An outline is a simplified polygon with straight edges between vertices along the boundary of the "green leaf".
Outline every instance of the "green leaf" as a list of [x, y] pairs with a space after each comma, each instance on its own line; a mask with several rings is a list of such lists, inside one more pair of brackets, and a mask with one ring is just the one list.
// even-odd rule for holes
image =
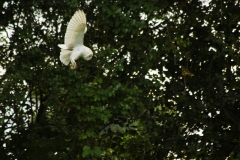
[[84, 158], [87, 157], [92, 154], [92, 151], [89, 146], [84, 146], [83, 149], [82, 157]]

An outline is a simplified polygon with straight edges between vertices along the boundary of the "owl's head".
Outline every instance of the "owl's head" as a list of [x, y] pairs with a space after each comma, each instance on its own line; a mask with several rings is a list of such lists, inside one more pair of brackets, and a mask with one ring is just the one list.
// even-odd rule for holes
[[87, 61], [92, 59], [93, 53], [91, 49], [87, 47], [86, 46], [85, 52], [83, 56], [83, 59]]

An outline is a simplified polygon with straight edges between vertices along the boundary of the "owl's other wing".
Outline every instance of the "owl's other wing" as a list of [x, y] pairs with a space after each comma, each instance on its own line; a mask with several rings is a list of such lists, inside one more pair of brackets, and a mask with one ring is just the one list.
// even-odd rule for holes
[[77, 10], [71, 19], [67, 27], [67, 30], [66, 30], [64, 42], [67, 47], [69, 48], [73, 48], [78, 45], [82, 45], [83, 43], [83, 41], [84, 35], [87, 29], [86, 24], [86, 18], [85, 13], [81, 10]]

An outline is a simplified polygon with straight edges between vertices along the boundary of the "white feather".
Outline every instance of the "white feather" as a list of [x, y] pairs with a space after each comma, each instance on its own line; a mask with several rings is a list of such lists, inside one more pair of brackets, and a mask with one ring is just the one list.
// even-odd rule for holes
[[83, 11], [79, 10], [75, 12], [75, 13], [71, 19], [67, 27], [67, 29], [65, 34], [64, 43], [66, 44], [59, 44], [58, 46], [62, 49], [60, 55], [60, 60], [61, 60], [63, 64], [67, 65], [71, 62], [74, 69], [76, 66], [76, 64], [75, 59], [76, 61], [79, 57], [83, 57], [85, 60], [89, 60], [92, 58], [93, 54], [93, 52], [87, 47], [83, 45], [84, 34], [85, 34], [87, 30], [86, 23], [86, 17]]
[[71, 60], [70, 59], [71, 52], [72, 51], [68, 50], [61, 49], [60, 55], [60, 59], [63, 64], [68, 65], [69, 64]]
[[67, 27], [67, 30], [65, 34], [65, 38], [64, 42], [67, 46], [71, 47], [75, 47], [77, 45], [83, 44], [83, 40], [86, 26], [86, 17], [83, 11], [80, 10], [76, 12], [75, 13], [69, 23]]
[[72, 49], [67, 46], [68, 45], [62, 44], [58, 44], [58, 46], [62, 49], [66, 49], [64, 50], [70, 49]]

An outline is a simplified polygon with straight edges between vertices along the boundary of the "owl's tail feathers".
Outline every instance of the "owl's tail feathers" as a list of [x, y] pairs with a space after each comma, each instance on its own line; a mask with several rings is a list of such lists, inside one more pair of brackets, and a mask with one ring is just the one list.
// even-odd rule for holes
[[70, 56], [72, 51], [71, 50], [67, 50], [61, 49], [60, 56], [60, 60], [64, 65], [68, 65], [70, 62]]

